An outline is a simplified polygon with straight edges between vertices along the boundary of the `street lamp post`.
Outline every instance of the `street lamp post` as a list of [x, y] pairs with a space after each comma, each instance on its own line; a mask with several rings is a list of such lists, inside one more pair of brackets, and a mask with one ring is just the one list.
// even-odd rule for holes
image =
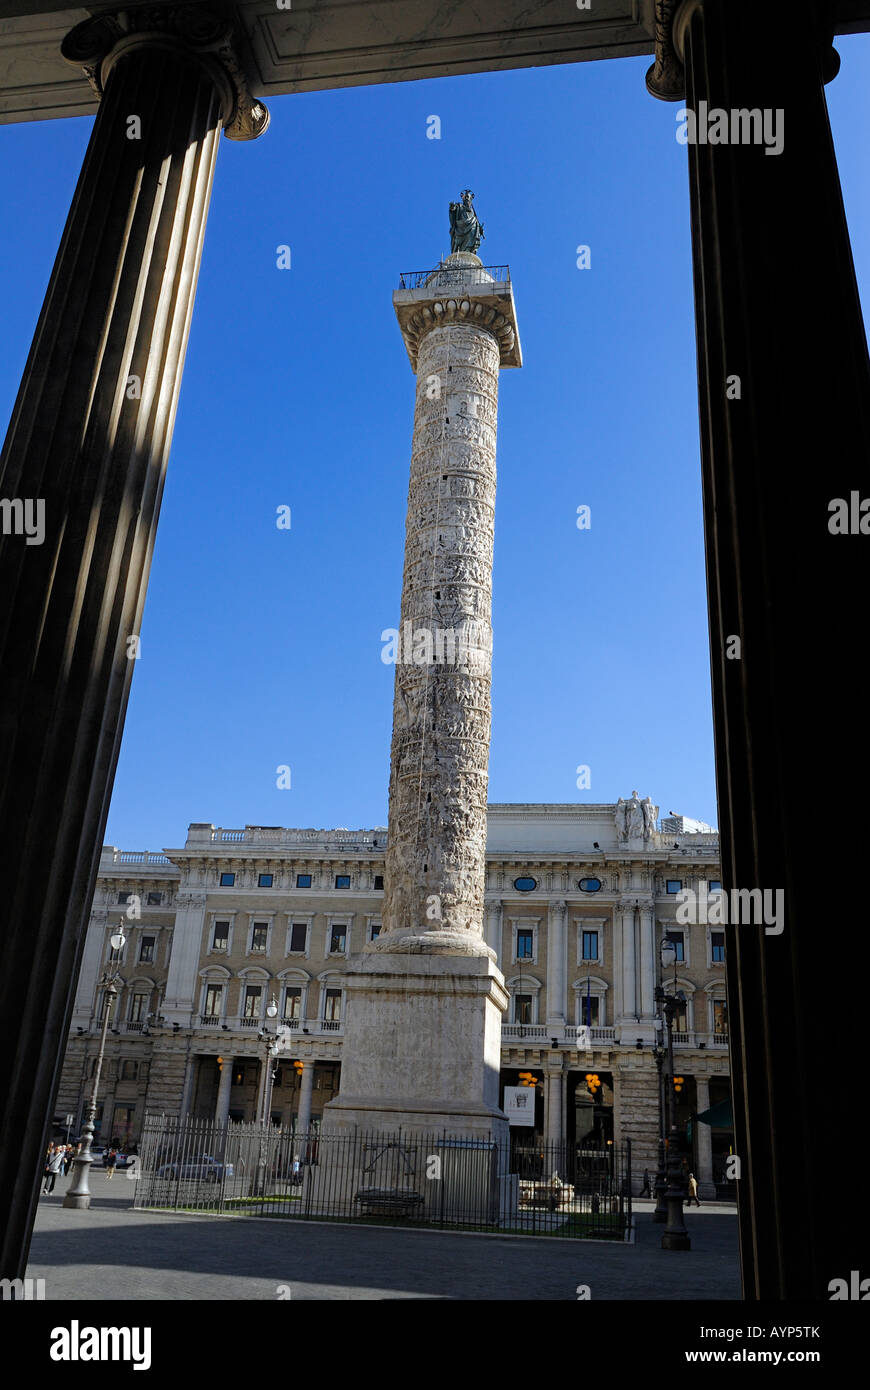
[[[262, 1108], [260, 1118], [260, 1135], [257, 1186], [258, 1193], [265, 1194], [268, 1138], [268, 1131], [271, 1115], [271, 1106], [274, 1078], [274, 1064], [281, 1049], [282, 1034], [285, 1030], [277, 1024], [275, 1034], [270, 1033], [266, 1025], [260, 1033], [260, 1038], [265, 1041], [264, 1074], [262, 1094]], [[267, 1018], [273, 1019], [277, 1017], [278, 1006], [273, 993], [266, 1011]]]
[[87, 1209], [90, 1205], [89, 1172], [93, 1159], [91, 1152], [97, 1105], [97, 1095], [101, 1074], [108, 1028], [113, 1007], [118, 994], [117, 981], [121, 978], [117, 968], [126, 939], [119, 927], [111, 936], [110, 943], [112, 948], [107, 968], [101, 980], [104, 992], [104, 1014], [101, 1038], [91, 1095], [87, 1109], [85, 1122], [82, 1128], [82, 1142], [80, 1151], [73, 1160], [74, 1169], [73, 1180], [64, 1197], [63, 1204], [64, 1208]]
[[668, 1185], [666, 1194], [667, 1210], [667, 1223], [662, 1236], [661, 1248], [673, 1250], [690, 1250], [691, 1244], [684, 1220], [683, 1209], [684, 1192], [679, 1159], [674, 1081], [673, 1034], [673, 1019], [685, 1001], [684, 996], [676, 990], [676, 949], [672, 942], [663, 943], [661, 955], [663, 969], [673, 962], [674, 968], [674, 994], [667, 995], [660, 983], [654, 996], [666, 1023], [669, 1080], [668, 1089], [668, 1136], [667, 1167]]

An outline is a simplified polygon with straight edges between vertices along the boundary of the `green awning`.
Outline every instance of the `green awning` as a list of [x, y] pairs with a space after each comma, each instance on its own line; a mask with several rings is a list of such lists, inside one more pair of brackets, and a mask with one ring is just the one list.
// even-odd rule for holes
[[733, 1129], [733, 1117], [731, 1100], [727, 1099], [699, 1114], [695, 1118], [700, 1122], [716, 1128]]

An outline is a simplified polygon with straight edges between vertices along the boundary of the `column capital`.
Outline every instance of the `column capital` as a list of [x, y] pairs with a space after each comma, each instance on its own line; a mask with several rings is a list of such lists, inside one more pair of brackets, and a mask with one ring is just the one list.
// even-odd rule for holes
[[[686, 99], [685, 42], [690, 23], [696, 11], [705, 9], [705, 0], [655, 0], [655, 61], [646, 74], [646, 87], [652, 96], [665, 101], [681, 101]], [[821, 69], [824, 82], [828, 83], [838, 74], [841, 59], [832, 45], [833, 24], [827, 22], [818, 34], [821, 46]]]
[[136, 10], [121, 9], [85, 20], [68, 32], [61, 44], [61, 56], [72, 65], [82, 69], [94, 91], [101, 99], [112, 70], [119, 59], [137, 49], [157, 48], [179, 51], [197, 60], [210, 73], [221, 97], [223, 127], [226, 138], [242, 141], [258, 138], [268, 128], [270, 117], [265, 105], [251, 96], [244, 70], [239, 60], [237, 36], [232, 22], [205, 5], [183, 4], [175, 6], [147, 6]]
[[562, 915], [566, 912], [567, 906], [566, 900], [548, 901], [548, 912], [551, 912], [555, 914]]
[[685, 75], [682, 57], [676, 48], [675, 22], [677, 11], [687, 7], [678, 0], [655, 0], [655, 62], [646, 72], [646, 86], [651, 95], [663, 101], [684, 101], [686, 92]]

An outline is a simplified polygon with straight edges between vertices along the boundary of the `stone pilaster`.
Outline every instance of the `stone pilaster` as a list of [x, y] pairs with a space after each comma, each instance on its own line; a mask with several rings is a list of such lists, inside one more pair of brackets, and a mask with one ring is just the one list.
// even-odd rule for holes
[[[68, 34], [61, 51], [101, 92], [101, 101], [0, 460], [0, 496], [33, 500], [44, 512], [44, 537], [35, 545], [14, 534], [0, 536], [0, 661], [4, 675], [0, 696], [0, 841], [17, 871], [7, 904], [11, 926], [0, 939], [0, 1007], [6, 1055], [19, 1058], [8, 1074], [2, 1128], [23, 1138], [0, 1153], [3, 1204], [1, 1274], [21, 1275], [35, 1206], [45, 1123], [69, 1020], [72, 990], [88, 917], [133, 669], [129, 639], [138, 636], [189, 330], [218, 143], [223, 125], [244, 138], [265, 128], [266, 112], [246, 94], [226, 21], [197, 6], [162, 7], [87, 20]], [[45, 846], [51, 846], [51, 872], [45, 873]]]
[[642, 1038], [645, 1044], [652, 1044], [655, 1040], [656, 1032], [655, 1028], [656, 1006], [655, 1000], [656, 974], [656, 962], [655, 939], [656, 928], [655, 907], [653, 902], [641, 903], [639, 912], [640, 918], [639, 1002], [641, 1017], [637, 1035]]
[[616, 919], [621, 947], [620, 998], [618, 1002], [617, 1027], [622, 1026], [622, 1040], [633, 1045], [637, 1035], [637, 1015], [639, 1010], [637, 970], [636, 933], [636, 905], [634, 899], [619, 904], [616, 910]]
[[186, 1028], [198, 1023], [197, 1013], [200, 1003], [200, 982], [198, 971], [201, 956], [206, 903], [205, 891], [195, 890], [178, 892], [174, 933], [162, 1013], [167, 1024], [178, 1023], [179, 1027]]
[[494, 954], [495, 961], [501, 970], [503, 959], [503, 902], [499, 900], [486, 904], [485, 935], [486, 944]]
[[566, 991], [566, 902], [562, 900], [548, 904], [547, 955], [547, 1028], [552, 1031], [553, 1036], [561, 1037], [565, 1031], [567, 1002]]

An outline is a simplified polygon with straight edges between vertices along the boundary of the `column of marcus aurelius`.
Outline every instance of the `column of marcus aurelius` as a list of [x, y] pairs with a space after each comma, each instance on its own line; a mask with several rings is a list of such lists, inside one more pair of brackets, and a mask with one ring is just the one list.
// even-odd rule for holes
[[498, 1105], [501, 1016], [508, 1002], [503, 979], [483, 935], [492, 634], [491, 601], [495, 493], [498, 378], [501, 367], [522, 365], [509, 271], [487, 269], [473, 251], [459, 249], [426, 276], [405, 277], [393, 303], [417, 383], [400, 622], [398, 630], [383, 927], [378, 940], [350, 962], [340, 1096], [326, 1108], [325, 1123], [330, 1129], [411, 1127], [504, 1135], [506, 1123]]

